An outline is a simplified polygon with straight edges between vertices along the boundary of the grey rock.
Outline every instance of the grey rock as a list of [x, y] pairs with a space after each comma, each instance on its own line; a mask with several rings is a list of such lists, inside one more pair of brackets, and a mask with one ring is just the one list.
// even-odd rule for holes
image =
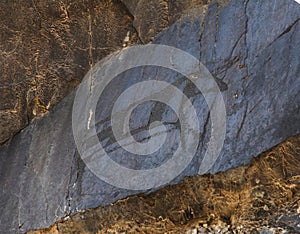
[[[300, 86], [299, 53], [300, 27], [299, 23], [300, 13], [300, 6], [292, 0], [286, 1], [233, 0], [222, 8], [217, 1], [210, 4], [205, 18], [186, 16], [156, 37], [154, 43], [171, 45], [186, 51], [198, 58], [207, 66], [214, 76], [222, 91], [227, 111], [227, 132], [224, 146], [220, 156], [209, 173], [214, 173], [247, 163], [254, 157], [284, 140], [289, 136], [300, 133]], [[0, 217], [0, 233], [23, 233], [28, 230], [49, 226], [63, 216], [76, 213], [80, 210], [109, 204], [124, 197], [140, 192], [148, 193], [152, 191], [133, 191], [117, 188], [104, 182], [95, 176], [86, 166], [77, 152], [72, 133], [72, 118], [74, 93], [66, 98], [44, 117], [35, 121], [29, 126], [0, 148], [0, 202], [2, 210]], [[186, 176], [197, 174], [210, 134], [210, 122], [208, 109], [203, 97], [196, 88], [180, 75], [165, 69], [147, 67], [128, 71], [116, 78], [107, 88], [99, 102], [96, 114], [96, 126], [99, 138], [109, 152], [111, 157], [119, 163], [131, 168], [142, 169], [155, 167], [171, 157], [176, 148], [180, 127], [177, 118], [168, 107], [159, 103], [145, 103], [135, 110], [131, 119], [131, 127], [135, 138], [141, 141], [147, 138], [147, 131], [150, 123], [157, 120], [164, 120], [168, 129], [168, 141], [157, 153], [146, 157], [132, 157], [117, 145], [112, 134], [109, 118], [112, 106], [117, 97], [127, 88], [143, 79], [160, 79], [174, 84], [191, 98], [199, 117], [201, 138], [196, 156], [182, 174], [170, 183], [176, 183]]]

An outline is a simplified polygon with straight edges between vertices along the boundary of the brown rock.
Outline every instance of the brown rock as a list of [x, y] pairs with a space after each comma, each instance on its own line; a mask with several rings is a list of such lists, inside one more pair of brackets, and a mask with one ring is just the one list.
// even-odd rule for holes
[[45, 114], [51, 107], [57, 103], [79, 84], [81, 80], [93, 64], [113, 51], [122, 47], [123, 41], [129, 30], [131, 38], [134, 42], [134, 31], [131, 25], [132, 20], [131, 16], [124, 5], [118, 1], [100, 0], [92, 1], [88, 0], [82, 1], [43, 1], [39, 0], [29, 1], [12, 0], [0, 2], [0, 110], [0, 143], [3, 143], [23, 128], [34, 118]]
[[152, 40], [159, 32], [161, 32], [180, 18], [183, 14], [187, 13], [190, 9], [194, 9], [201, 6], [208, 4], [212, 0], [178, 0], [174, 1], [162, 0], [121, 0], [126, 6], [134, 17], [133, 24], [139, 36], [140, 42], [147, 43]]

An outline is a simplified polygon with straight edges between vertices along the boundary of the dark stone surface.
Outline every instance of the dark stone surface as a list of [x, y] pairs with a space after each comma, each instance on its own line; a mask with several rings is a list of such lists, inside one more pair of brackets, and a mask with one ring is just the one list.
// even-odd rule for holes
[[[202, 7], [212, 0], [178, 0], [174, 1], [162, 0], [120, 0], [125, 4], [129, 11], [133, 16], [133, 24], [139, 36], [140, 41], [143, 43], [147, 43], [153, 40], [156, 35], [165, 29], [172, 24], [182, 16], [192, 9], [199, 9], [197, 13], [205, 12], [205, 7]], [[221, 2], [225, 2], [229, 0], [224, 0]]]
[[[182, 19], [155, 38], [155, 43], [168, 44], [184, 50], [199, 58], [211, 71], [219, 85], [225, 100], [227, 112], [227, 130], [225, 143], [219, 159], [210, 172], [215, 173], [249, 162], [251, 158], [272, 147], [290, 136], [300, 132], [300, 104], [299, 60], [300, 48], [298, 44], [300, 37], [300, 6], [292, 0], [286, 1], [233, 0], [224, 6], [217, 2], [210, 3], [205, 19], [198, 17], [195, 11]], [[35, 121], [15, 137], [0, 148], [0, 172], [1, 178], [0, 203], [3, 210], [0, 215], [0, 233], [15, 233], [48, 226], [60, 218], [71, 213], [75, 213], [79, 210], [107, 204], [137, 192], [119, 189], [105, 183], [92, 174], [80, 159], [75, 146], [72, 134], [71, 122], [73, 94], [65, 99], [44, 117]], [[136, 81], [142, 71], [149, 77], [155, 77], [158, 73], [167, 81], [174, 82], [191, 97], [198, 112], [203, 134], [197, 154], [193, 161], [181, 175], [172, 182], [176, 183], [186, 175], [196, 174], [203, 155], [210, 130], [207, 108], [203, 97], [179, 75], [149, 67], [142, 70], [134, 70], [124, 74], [123, 82], [116, 82], [111, 84], [110, 96], [106, 96], [98, 105], [105, 104], [106, 109], [97, 112], [98, 122], [106, 118], [113, 99], [117, 94]], [[133, 120], [134, 125], [146, 129], [151, 115], [169, 121], [175, 135], [179, 128], [176, 124], [177, 119], [169, 113], [167, 107], [149, 103], [137, 110], [137, 116], [143, 116], [142, 120]], [[103, 130], [99, 132], [99, 139], [112, 138], [111, 133]], [[132, 158], [128, 163], [133, 167], [139, 164]], [[166, 151], [163, 150], [157, 157], [159, 163]], [[153, 166], [153, 161], [147, 161], [146, 166]], [[174, 142], [170, 141], [169, 146], [173, 146], [176, 136]]]

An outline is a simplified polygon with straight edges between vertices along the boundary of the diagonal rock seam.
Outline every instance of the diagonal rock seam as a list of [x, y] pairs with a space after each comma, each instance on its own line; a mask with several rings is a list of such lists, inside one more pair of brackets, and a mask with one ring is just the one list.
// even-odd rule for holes
[[[12, 213], [4, 213], [0, 215], [0, 232], [13, 233], [18, 229], [21, 233], [27, 230], [48, 226], [53, 223], [61, 217], [74, 214], [83, 209], [106, 205], [133, 194], [135, 192], [119, 190], [100, 181], [92, 175], [80, 159], [78, 153], [74, 152], [75, 147], [70, 127], [70, 116], [72, 105], [73, 93], [59, 104], [43, 118], [37, 120], [10, 141], [0, 148], [0, 157], [1, 163], [0, 174], [3, 179], [0, 183], [4, 190], [0, 194], [5, 198], [14, 193], [18, 196], [17, 219], [15, 221], [14, 206], [9, 204], [14, 202], [13, 198], [9, 198], [3, 207], [10, 207]], [[255, 82], [261, 82], [266, 74], [262, 72], [264, 66], [273, 61], [265, 58], [276, 58], [276, 48], [281, 48], [288, 39], [289, 43], [294, 40], [288, 26], [297, 27], [297, 20], [293, 19], [285, 25], [284, 29], [280, 29], [277, 35], [284, 33], [281, 37], [262, 49], [255, 61], [264, 60], [260, 67], [256, 68], [250, 79], [244, 79], [240, 81], [243, 75], [232, 71], [236, 69], [234, 65], [239, 61], [230, 62], [222, 79], [227, 88], [223, 90], [223, 94], [229, 101], [228, 107], [230, 111], [228, 117], [232, 119], [229, 130], [236, 133], [230, 133], [232, 138], [228, 140], [236, 139], [234, 144], [227, 143], [228, 151], [232, 154], [224, 154], [222, 160], [215, 167], [213, 173], [231, 168], [249, 162], [251, 158], [284, 140], [288, 136], [299, 133], [299, 119], [297, 106], [292, 109], [287, 109], [285, 113], [291, 115], [292, 119], [289, 123], [287, 117], [278, 116], [290, 126], [285, 132], [280, 132], [281, 135], [272, 134], [268, 136], [276, 138], [272, 142], [265, 139], [257, 139], [266, 143], [265, 149], [257, 143], [257, 149], [243, 149], [244, 145], [239, 142], [239, 137], [247, 137], [251, 132], [249, 125], [249, 113], [254, 118], [255, 114], [260, 114], [265, 100], [255, 94], [254, 90], [266, 84], [262, 82], [255, 86]], [[171, 26], [165, 31], [158, 35], [154, 42], [176, 46], [193, 54], [197, 57], [202, 56], [207, 59], [206, 63], [212, 61], [208, 51], [203, 51], [208, 44], [205, 40], [199, 43], [200, 33], [208, 34], [209, 27], [201, 29], [197, 28], [202, 24], [203, 17], [193, 18], [183, 17], [183, 19]], [[232, 43], [235, 48], [227, 53], [231, 56], [236, 56], [235, 53], [243, 53], [242, 49], [246, 49], [246, 55], [241, 57], [248, 59], [244, 63], [258, 66], [248, 56], [251, 38], [247, 41], [249, 19], [247, 13], [250, 3], [256, 3], [256, 0], [250, 0], [240, 4], [239, 1], [232, 0], [225, 8], [220, 8], [221, 13], [233, 11], [244, 10], [247, 18], [245, 29], [245, 44], [239, 48], [236, 40]], [[201, 158], [194, 161], [190, 168], [180, 178], [176, 178], [171, 184], [178, 183], [184, 177], [194, 174]], [[210, 68], [214, 71], [226, 64], [222, 59], [222, 55], [227, 55], [226, 51], [217, 57], [215, 48], [213, 57], [216, 61]], [[248, 97], [254, 97], [254, 101], [243, 105], [244, 92], [240, 93], [237, 98], [231, 96], [242, 88], [247, 93]], [[205, 117], [203, 121], [204, 128], [203, 139], [204, 143], [209, 131], [209, 118]], [[42, 177], [34, 183], [29, 181], [34, 178], [30, 173], [34, 169], [37, 177]], [[35, 191], [37, 186], [41, 186], [41, 195], [48, 194], [48, 198], [39, 198], [39, 191]], [[42, 207], [43, 199], [50, 200], [53, 204]], [[48, 144], [54, 143], [52, 154], [48, 154]], [[15, 181], [16, 188], [21, 190], [16, 193], [11, 186], [11, 181]], [[11, 226], [4, 226], [4, 222], [7, 218], [11, 219]], [[297, 16], [298, 12], [296, 8], [291, 14], [291, 18]], [[297, 83], [290, 87], [292, 94], [297, 88]], [[278, 101], [290, 103], [291, 99], [278, 100]], [[213, 40], [218, 46], [225, 42]], [[52, 186], [47, 188], [45, 184], [40, 182], [47, 179], [47, 185]], [[100, 126], [108, 116], [99, 120]], [[223, 28], [222, 24], [217, 26], [219, 31]], [[25, 217], [26, 212], [31, 213], [32, 216]], [[207, 18], [203, 25], [212, 19]], [[251, 136], [255, 141], [255, 132]], [[11, 172], [5, 169], [9, 165]], [[146, 110], [141, 110], [142, 117]], [[291, 77], [288, 70], [287, 79]], [[53, 129], [49, 129], [50, 124], [54, 126]], [[24, 170], [22, 163], [27, 164]], [[244, 158], [240, 158], [242, 154], [246, 154]], [[277, 120], [274, 125], [279, 125]], [[41, 160], [46, 160], [47, 165]], [[16, 175], [10, 175], [17, 171]], [[151, 191], [139, 191], [147, 193]], [[41, 207], [35, 207], [36, 203]], [[39, 216], [39, 220], [33, 219]], [[45, 214], [41, 213], [45, 210]]]

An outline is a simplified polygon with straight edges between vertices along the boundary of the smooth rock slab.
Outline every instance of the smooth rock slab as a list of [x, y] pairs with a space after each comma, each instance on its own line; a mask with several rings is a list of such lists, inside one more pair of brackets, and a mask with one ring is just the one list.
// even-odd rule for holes
[[[225, 170], [249, 162], [251, 158], [272, 147], [290, 136], [300, 133], [300, 90], [299, 49], [300, 32], [299, 27], [300, 5], [293, 1], [277, 1], [273, 0], [268, 3], [257, 0], [242, 1], [233, 0], [227, 5], [221, 8], [217, 2], [210, 4], [204, 20], [194, 15], [185, 17], [155, 38], [155, 43], [166, 44], [185, 50], [201, 60], [211, 71], [219, 85], [226, 104], [227, 114], [227, 132], [224, 146], [219, 158], [210, 171], [212, 173]], [[79, 210], [108, 204], [131, 194], [150, 191], [131, 191], [117, 188], [102, 181], [90, 172], [78, 155], [72, 133], [72, 109], [74, 93], [66, 98], [50, 113], [34, 122], [9, 142], [0, 148], [0, 187], [0, 202], [1, 206], [0, 233], [22, 233], [30, 229], [46, 227], [65, 215], [75, 213]], [[176, 143], [176, 137], [180, 128], [176, 117], [168, 107], [155, 103], [147, 103], [136, 109], [131, 120], [136, 139], [143, 139], [149, 124], [156, 120], [164, 120], [170, 128], [171, 137], [166, 146], [150, 159], [129, 157], [120, 148], [114, 149], [114, 140], [108, 119], [113, 102], [123, 90], [142, 79], [155, 78], [173, 83], [190, 97], [198, 113], [202, 136], [197, 153], [192, 162], [178, 178], [171, 182], [176, 183], [186, 175], [196, 175], [204, 153], [210, 130], [210, 123], [207, 107], [202, 95], [179, 74], [162, 69], [147, 67], [142, 69], [133, 69], [116, 78], [107, 88], [107, 92], [99, 102], [96, 117], [99, 138], [111, 150], [111, 157], [134, 168], [152, 167], [163, 162], [167, 153], [172, 156], [172, 148]], [[279, 18], [283, 11], [286, 16], [285, 19]], [[254, 29], [259, 28], [259, 35]]]

